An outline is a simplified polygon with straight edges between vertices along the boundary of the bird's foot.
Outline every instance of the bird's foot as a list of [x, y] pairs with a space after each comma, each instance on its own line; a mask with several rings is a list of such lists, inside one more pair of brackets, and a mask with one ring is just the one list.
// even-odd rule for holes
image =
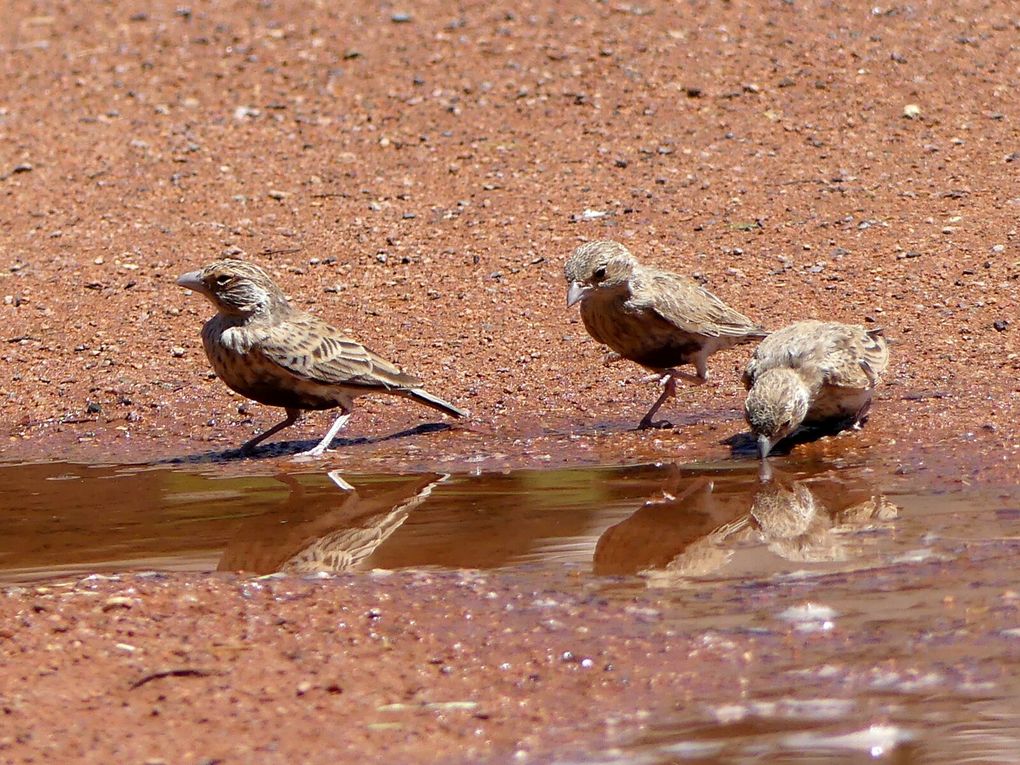
[[603, 365], [608, 367], [615, 363], [619, 361], [623, 358], [620, 353], [614, 352], [606, 352], [603, 357]]
[[869, 415], [866, 413], [862, 415], [859, 415], [855, 418], [850, 426], [853, 431], [858, 431], [862, 430], [864, 426], [869, 420]]
[[290, 458], [296, 461], [307, 461], [320, 458], [326, 453], [326, 447], [320, 444], [306, 451], [295, 454]]
[[671, 429], [675, 427], [672, 422], [665, 420], [652, 421], [649, 417], [641, 420], [638, 426], [638, 430], [655, 429]]

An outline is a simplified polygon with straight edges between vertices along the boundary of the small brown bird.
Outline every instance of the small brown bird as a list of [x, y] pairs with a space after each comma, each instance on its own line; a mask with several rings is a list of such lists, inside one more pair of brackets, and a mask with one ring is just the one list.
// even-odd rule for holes
[[[639, 423], [639, 428], [670, 427], [668, 421], [653, 422], [652, 417], [669, 397], [675, 394], [677, 377], [701, 385], [708, 380], [707, 358], [717, 351], [760, 339], [768, 334], [746, 317], [730, 308], [713, 294], [688, 277], [641, 265], [625, 246], [614, 241], [603, 240], [580, 245], [566, 262], [564, 272], [568, 284], [567, 307], [580, 302], [581, 317], [588, 332], [598, 342], [608, 346], [614, 352], [606, 356], [607, 363], [623, 357], [656, 372], [664, 384], [664, 391]], [[696, 374], [677, 371], [676, 366], [693, 363]]]
[[795, 323], [773, 333], [758, 346], [743, 375], [743, 382], [749, 391], [745, 403], [745, 416], [757, 441], [760, 457], [765, 459], [775, 444], [804, 426], [860, 427], [870, 408], [873, 391], [889, 362], [888, 344], [879, 328], [868, 329], [862, 326], [810, 320]]
[[420, 380], [404, 372], [317, 317], [291, 306], [284, 294], [262, 268], [243, 260], [223, 259], [179, 277], [176, 284], [204, 295], [219, 311], [203, 326], [202, 337], [206, 354], [216, 374], [231, 389], [264, 405], [284, 407], [288, 417], [240, 447], [245, 452], [298, 420], [302, 411], [341, 408], [341, 412], [320, 442], [305, 455], [320, 456], [350, 417], [355, 397], [370, 393], [386, 393], [411, 399], [455, 417], [465, 417], [467, 413], [422, 389]]

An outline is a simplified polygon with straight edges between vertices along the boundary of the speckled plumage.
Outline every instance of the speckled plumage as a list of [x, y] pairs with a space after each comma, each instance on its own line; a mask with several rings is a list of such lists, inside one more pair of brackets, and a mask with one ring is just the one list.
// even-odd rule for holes
[[[568, 285], [568, 306], [579, 301], [582, 320], [589, 334], [621, 357], [635, 362], [665, 377], [666, 389], [641, 422], [640, 428], [665, 424], [652, 422], [652, 416], [674, 391], [676, 378], [681, 377], [697, 384], [708, 380], [707, 358], [716, 351], [761, 339], [767, 333], [689, 277], [641, 265], [628, 249], [618, 242], [603, 240], [580, 245], [566, 262], [564, 272]], [[680, 373], [675, 367], [693, 363], [696, 374]]]
[[806, 425], [836, 425], [859, 426], [869, 410], [874, 389], [889, 362], [888, 345], [880, 328], [868, 329], [862, 326], [809, 320], [795, 323], [773, 333], [758, 346], [744, 373], [743, 381], [749, 392], [745, 404], [745, 415], [764, 458], [776, 443]]
[[309, 543], [299, 551], [288, 558], [280, 567], [281, 571], [297, 574], [306, 574], [323, 572], [336, 573], [354, 570], [370, 556], [403, 524], [413, 510], [422, 504], [431, 494], [434, 488], [449, 476], [443, 476], [430, 481], [413, 495], [389, 507], [360, 515], [348, 525], [333, 530]]
[[278, 431], [296, 422], [302, 411], [341, 408], [342, 412], [323, 440], [309, 454], [321, 454], [346, 421], [356, 397], [368, 393], [386, 393], [406, 397], [458, 418], [467, 413], [421, 389], [421, 382], [318, 318], [293, 307], [273, 280], [259, 266], [240, 260], [227, 259], [213, 262], [201, 270], [182, 275], [177, 283], [202, 294], [216, 307], [218, 313], [206, 322], [201, 333], [206, 354], [218, 377], [233, 390], [257, 402], [287, 409], [287, 419], [247, 442], [242, 448], [245, 452]]

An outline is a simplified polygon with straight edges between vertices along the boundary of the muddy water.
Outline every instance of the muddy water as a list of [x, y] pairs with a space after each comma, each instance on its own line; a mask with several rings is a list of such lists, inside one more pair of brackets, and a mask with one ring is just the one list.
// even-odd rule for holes
[[[299, 472], [255, 475], [225, 472], [223, 466], [155, 467], [62, 464], [0, 465], [0, 581], [18, 582], [131, 569], [302, 573], [433, 567], [477, 568], [547, 574], [551, 588], [576, 589], [595, 597], [635, 603], [635, 620], [651, 607], [681, 634], [699, 634], [707, 647], [729, 643], [748, 645], [747, 661], [772, 664], [731, 695], [675, 705], [598, 760], [615, 763], [892, 761], [897, 762], [1020, 762], [1020, 598], [1013, 564], [1020, 549], [1020, 492], [918, 492], [875, 479], [864, 467], [788, 463], [764, 484], [752, 462], [731, 461], [717, 464], [647, 465], [481, 474], [382, 475]], [[795, 662], [776, 660], [792, 631], [805, 640]], [[867, 635], [859, 644], [845, 638], [855, 634]]]
[[598, 576], [631, 577], [643, 587], [668, 588], [714, 579], [742, 580], [797, 571], [843, 571], [884, 564], [901, 555], [933, 553], [925, 538], [988, 539], [1003, 535], [1012, 524], [1015, 501], [962, 494], [891, 493], [868, 481], [864, 472], [808, 463], [762, 484], [754, 462], [733, 462], [714, 464], [646, 465], [482, 474], [369, 475], [318, 472], [232, 475], [217, 467], [183, 468], [50, 463], [0, 466], [0, 581], [12, 582], [113, 570], [152, 569], [265, 573], [437, 567], [501, 569], [523, 566], [561, 571], [566, 567]]

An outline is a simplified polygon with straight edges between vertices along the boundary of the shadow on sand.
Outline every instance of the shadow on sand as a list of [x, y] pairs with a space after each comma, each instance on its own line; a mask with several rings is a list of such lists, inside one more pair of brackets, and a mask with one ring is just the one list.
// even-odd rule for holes
[[[248, 454], [238, 448], [203, 452], [198, 454], [172, 457], [152, 463], [158, 465], [181, 465], [231, 462], [241, 460], [260, 460], [297, 455], [310, 449], [317, 444], [318, 440], [299, 440], [274, 442], [258, 447]], [[446, 431], [454, 428], [450, 423], [436, 422], [438, 423], [426, 423], [394, 433], [377, 436], [367, 436], [352, 438], [337, 437], [332, 441], [331, 448], [340, 448], [381, 443], [393, 440]]]

